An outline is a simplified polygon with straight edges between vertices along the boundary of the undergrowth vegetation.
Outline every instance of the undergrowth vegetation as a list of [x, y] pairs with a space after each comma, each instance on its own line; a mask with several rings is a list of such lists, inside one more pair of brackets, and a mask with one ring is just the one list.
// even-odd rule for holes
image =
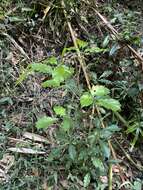
[[[46, 190], [59, 189], [77, 190], [82, 189], [108, 190], [117, 189], [142, 190], [143, 168], [142, 145], [143, 133], [143, 96], [142, 61], [143, 43], [141, 26], [142, 22], [141, 2], [135, 2], [135, 11], [129, 2], [107, 1], [77, 1], [73, 0], [33, 1], [20, 0], [12, 1], [1, 0], [0, 5], [0, 44], [1, 52], [0, 75], [1, 84], [0, 89], [1, 93], [0, 104], [0, 122], [1, 126], [0, 133], [0, 165], [5, 164], [0, 172], [0, 188], [13, 190], [28, 189]], [[13, 159], [12, 164], [6, 162], [3, 156], [8, 153]]]

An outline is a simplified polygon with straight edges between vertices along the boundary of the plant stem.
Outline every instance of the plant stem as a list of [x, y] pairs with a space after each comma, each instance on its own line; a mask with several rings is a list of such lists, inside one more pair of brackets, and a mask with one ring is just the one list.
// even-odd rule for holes
[[113, 176], [112, 169], [112, 164], [109, 164], [109, 178], [108, 187], [109, 185], [108, 190], [112, 190], [112, 180]]

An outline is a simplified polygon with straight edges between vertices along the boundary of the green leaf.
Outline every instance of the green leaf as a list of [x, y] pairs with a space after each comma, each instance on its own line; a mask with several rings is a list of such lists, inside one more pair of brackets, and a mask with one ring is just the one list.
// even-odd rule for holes
[[97, 86], [93, 86], [91, 90], [91, 94], [94, 96], [106, 96], [110, 93], [109, 89], [101, 85], [95, 85]]
[[13, 102], [11, 98], [9, 97], [4, 97], [0, 99], [0, 105], [3, 104], [7, 103], [11, 105], [13, 104]]
[[88, 187], [90, 183], [91, 177], [89, 173], [88, 173], [84, 176], [83, 185], [84, 183], [84, 188]]
[[53, 108], [56, 114], [61, 116], [65, 116], [66, 114], [66, 109], [64, 107], [60, 106], [54, 106], [54, 108]]
[[118, 164], [122, 162], [122, 160], [117, 160], [119, 159], [113, 160], [115, 159], [109, 159], [107, 162], [111, 164]]
[[105, 127], [104, 130], [103, 128], [100, 134], [100, 138], [108, 140], [106, 139], [108, 139], [112, 136], [112, 132], [107, 130], [106, 129]]
[[30, 12], [34, 10], [28, 7], [23, 7], [22, 10], [22, 12]]
[[140, 126], [139, 122], [136, 122], [136, 121], [131, 125], [130, 125], [128, 129], [126, 131], [127, 134], [132, 133], [135, 131], [139, 128], [140, 128]]
[[48, 80], [44, 82], [40, 85], [43, 85], [41, 86], [45, 88], [50, 87], [59, 87], [60, 85], [60, 81], [56, 79], [50, 79], [52, 80]]
[[53, 78], [55, 78], [62, 82], [68, 78], [71, 77], [72, 73], [73, 75], [73, 69], [63, 65], [61, 66], [56, 67], [52, 74]]
[[107, 49], [102, 49], [98, 47], [90, 47], [92, 48], [88, 48], [83, 52], [88, 53], [101, 53], [107, 51]]
[[63, 82], [70, 77], [73, 73], [73, 69], [71, 68], [69, 68], [65, 66], [59, 66], [55, 68], [53, 72], [52, 70], [52, 79], [50, 80], [48, 80], [42, 83], [42, 86], [46, 88], [47, 87], [59, 87], [62, 82]]
[[45, 64], [39, 63], [32, 63], [30, 66], [33, 72], [34, 71], [44, 73], [50, 73], [51, 74], [52, 73], [52, 69], [51, 66]]
[[71, 126], [71, 119], [69, 117], [65, 117], [64, 116], [63, 121], [61, 125], [62, 130], [66, 132], [70, 130]]
[[57, 65], [58, 63], [57, 58], [53, 56], [49, 58], [47, 62], [48, 63], [50, 63], [52, 65]]
[[89, 106], [93, 104], [93, 98], [91, 94], [87, 92], [85, 93], [80, 97], [80, 101], [81, 107], [85, 107]]
[[100, 77], [99, 78], [99, 79], [104, 78], [106, 78], [110, 76], [113, 72], [109, 70], [105, 71], [104, 71]]
[[95, 167], [96, 169], [97, 167], [100, 171], [104, 171], [104, 166], [102, 161], [98, 158], [92, 158], [92, 162]]
[[142, 190], [142, 181], [138, 180], [137, 179], [134, 183], [133, 188], [133, 190]]
[[36, 123], [36, 128], [40, 129], [44, 129], [55, 123], [58, 119], [57, 118], [47, 117], [45, 116], [39, 119], [38, 120]]
[[117, 125], [112, 124], [112, 125], [109, 126], [104, 129], [107, 130], [111, 132], [117, 132], [121, 130]]
[[106, 36], [103, 42], [103, 46], [104, 48], [108, 45], [110, 40], [110, 36], [108, 36], [110, 35]]
[[9, 16], [8, 18], [10, 22], [24, 22], [26, 20], [24, 18], [16, 16]]
[[77, 154], [76, 149], [74, 145], [69, 145], [69, 150], [68, 148], [69, 156], [73, 161], [76, 159]]
[[82, 40], [78, 39], [76, 41], [80, 49], [81, 49], [85, 48], [88, 44], [88, 43]]
[[114, 44], [110, 51], [109, 55], [112, 56], [116, 53], [119, 48], [120, 50], [120, 46], [118, 44]]
[[26, 69], [24, 69], [20, 75], [16, 82], [16, 86], [17, 85], [23, 82], [28, 76], [29, 75], [33, 72], [28, 68]]
[[73, 46], [74, 47], [64, 48], [62, 52], [62, 58], [64, 56], [66, 52], [76, 51], [76, 48]]
[[101, 149], [103, 153], [104, 157], [109, 159], [110, 155], [110, 149], [107, 143], [103, 142], [100, 142]]
[[97, 105], [102, 106], [107, 109], [109, 109], [115, 112], [120, 110], [121, 108], [121, 103], [120, 105], [119, 101], [116, 100], [111, 98], [106, 98], [108, 99], [98, 99], [97, 101]]

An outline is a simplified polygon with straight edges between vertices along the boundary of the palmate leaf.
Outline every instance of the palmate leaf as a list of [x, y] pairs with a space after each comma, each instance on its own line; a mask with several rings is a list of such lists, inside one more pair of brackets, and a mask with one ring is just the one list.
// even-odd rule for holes
[[121, 105], [118, 100], [117, 100], [110, 98], [107, 98], [103, 99], [98, 99], [97, 101], [97, 105], [102, 106], [107, 109], [109, 109], [115, 112], [120, 110], [121, 109]]
[[45, 116], [39, 119], [38, 120], [36, 123], [36, 128], [40, 129], [44, 129], [55, 123], [58, 119], [57, 118], [47, 117]]

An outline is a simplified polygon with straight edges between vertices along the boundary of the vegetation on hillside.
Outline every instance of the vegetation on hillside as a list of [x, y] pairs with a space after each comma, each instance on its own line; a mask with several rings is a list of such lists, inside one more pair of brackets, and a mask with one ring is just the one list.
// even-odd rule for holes
[[87, 0], [53, 0], [49, 1], [43, 0], [39, 1], [33, 0], [0, 0], [0, 7], [0, 124], [0, 190], [19, 190], [23, 188], [27, 190], [87, 190], [113, 190], [117, 189], [126, 190], [142, 190], [143, 168], [143, 150], [142, 146], [143, 134], [143, 80], [142, 76], [143, 68], [143, 35], [142, 4], [140, 0], [131, 2], [131, 1], [106, 0], [102, 1]]

